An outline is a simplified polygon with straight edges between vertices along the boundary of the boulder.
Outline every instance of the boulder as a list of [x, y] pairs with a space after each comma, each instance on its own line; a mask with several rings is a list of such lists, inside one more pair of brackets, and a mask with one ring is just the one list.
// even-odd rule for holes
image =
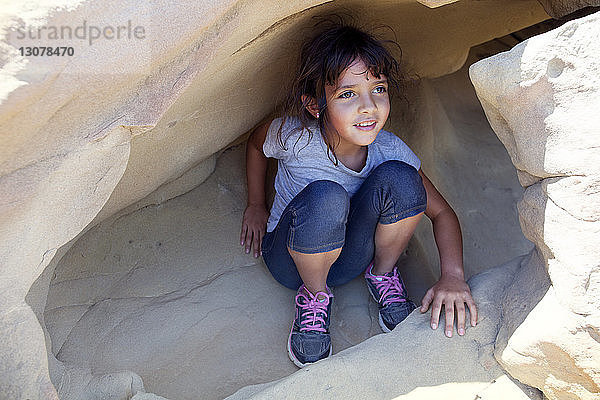
[[524, 233], [536, 246], [537, 262], [530, 263], [529, 269], [519, 274], [504, 296], [503, 324], [496, 343], [495, 356], [509, 373], [524, 383], [538, 387], [551, 399], [596, 399], [600, 391], [600, 252], [600, 135], [598, 129], [600, 117], [594, 110], [600, 109], [600, 79], [600, 45], [596, 39], [600, 34], [600, 12], [586, 17], [568, 22], [556, 29], [525, 41], [508, 51], [480, 61], [470, 67], [470, 76], [492, 127], [506, 147], [519, 175], [520, 182], [526, 189], [519, 206], [520, 221]]

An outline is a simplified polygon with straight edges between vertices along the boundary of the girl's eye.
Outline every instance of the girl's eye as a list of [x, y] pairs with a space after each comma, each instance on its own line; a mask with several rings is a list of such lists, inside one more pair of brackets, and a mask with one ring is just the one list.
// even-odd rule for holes
[[353, 92], [349, 91], [348, 91], [341, 93], [339, 96], [339, 98], [347, 99], [352, 97], [354, 95]]
[[377, 93], [385, 93], [387, 90], [385, 86], [379, 86], [374, 89], [374, 91]]

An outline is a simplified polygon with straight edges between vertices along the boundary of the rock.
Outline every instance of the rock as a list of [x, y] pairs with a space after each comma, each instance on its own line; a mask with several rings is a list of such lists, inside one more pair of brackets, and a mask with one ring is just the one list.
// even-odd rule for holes
[[62, 385], [59, 386], [59, 398], [67, 400], [77, 400], [81, 399], [98, 400], [110, 399], [113, 400], [128, 400], [137, 393], [144, 390], [144, 387], [140, 376], [130, 371], [122, 371], [99, 375], [91, 373], [90, 368], [82, 368], [72, 365], [67, 367], [63, 377]]
[[169, 400], [165, 398], [151, 393], [146, 393], [138, 392], [136, 395], [131, 398], [131, 400]]
[[548, 14], [554, 18], [560, 18], [575, 11], [579, 10], [585, 7], [596, 6], [600, 6], [600, 1], [596, 0], [539, 0], [540, 3], [544, 8]]
[[[297, 39], [309, 31], [313, 15], [339, 10], [340, 3], [306, 0], [281, 3], [273, 0], [254, 6], [241, 1], [211, 2], [175, 2], [159, 1], [147, 6], [127, 0], [109, 4], [101, 1], [57, 0], [49, 4], [16, 2], [2, 11], [0, 61], [3, 84], [0, 88], [0, 260], [0, 325], [2, 369], [0, 373], [0, 392], [11, 398], [57, 398], [56, 390], [69, 367], [54, 357], [51, 348], [68, 342], [70, 332], [63, 326], [49, 325], [58, 332], [51, 340], [45, 330], [45, 293], [59, 259], [89, 231], [106, 219], [127, 215], [143, 204], [149, 212], [172, 196], [178, 196], [206, 179], [214, 164], [215, 155], [273, 111], [291, 60], [296, 54]], [[374, 21], [395, 27], [405, 54], [421, 77], [439, 77], [461, 68], [470, 47], [548, 18], [547, 14], [535, 0], [503, 3], [494, 1], [461, 2], [431, 10], [411, 0], [393, 4], [383, 1], [351, 7], [367, 23]], [[24, 45], [56, 45], [56, 40], [15, 39], [16, 29], [55, 26], [126, 24], [129, 20], [145, 29], [147, 40], [61, 41], [62, 46], [74, 45], [76, 57], [68, 58], [21, 57], [17, 48]], [[76, 323], [89, 304], [82, 304], [59, 317]], [[86, 293], [86, 285], [73, 288], [74, 299]], [[62, 354], [70, 360], [80, 357], [65, 350]], [[114, 371], [93, 371], [93, 376], [103, 376]], [[88, 357], [93, 350], [87, 348], [79, 356]], [[101, 285], [101, 276], [87, 280]], [[91, 289], [89, 295], [101, 295]]]
[[600, 162], [600, 136], [598, 132], [600, 117], [593, 110], [600, 109], [600, 79], [600, 45], [596, 39], [600, 34], [600, 12], [569, 22], [554, 30], [527, 40], [509, 51], [481, 61], [471, 66], [470, 75], [478, 95], [493, 128], [506, 147], [516, 168], [534, 179], [521, 179], [521, 183], [528, 186], [518, 207], [523, 233], [537, 246], [527, 272], [521, 273], [507, 292], [504, 302], [503, 327], [499, 334], [495, 353], [498, 360], [513, 376], [525, 383], [542, 389], [549, 399], [596, 399], [600, 390], [600, 263]]

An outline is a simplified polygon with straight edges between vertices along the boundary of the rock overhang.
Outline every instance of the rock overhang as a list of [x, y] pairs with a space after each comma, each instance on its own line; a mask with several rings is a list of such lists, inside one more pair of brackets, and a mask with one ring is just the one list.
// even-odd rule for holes
[[[23, 305], [24, 294], [60, 247], [77, 239], [88, 229], [127, 206], [140, 200], [171, 180], [171, 187], [165, 192], [173, 196], [189, 189], [206, 178], [214, 162], [213, 155], [271, 111], [279, 88], [276, 76], [285, 75], [294, 45], [286, 47], [289, 53], [276, 49], [283, 43], [293, 43], [298, 20], [308, 24], [309, 16], [340, 6], [359, 9], [359, 2], [304, 3], [295, 1], [284, 8], [278, 6], [256, 9], [240, 3], [224, 4], [205, 25], [175, 32], [169, 39], [184, 38], [159, 62], [160, 66], [146, 75], [104, 87], [103, 100], [90, 97], [89, 104], [58, 95], [66, 89], [59, 74], [49, 75], [49, 81], [31, 82], [3, 103], [3, 128], [8, 132], [20, 131], [19, 136], [5, 136], [4, 170], [10, 173], [3, 178], [3, 189], [12, 196], [3, 218], [7, 286], [6, 304]], [[382, 2], [379, 14], [393, 17], [394, 11], [403, 10], [401, 22], [389, 23], [403, 39], [406, 56], [422, 77], [438, 76], [454, 71], [463, 64], [470, 46], [531, 24], [547, 17], [536, 2], [510, 2], [500, 5], [495, 2], [457, 2], [439, 8], [437, 19], [426, 21], [418, 14], [428, 12], [422, 5], [407, 1], [396, 4]], [[24, 337], [34, 336], [34, 353], [23, 356], [30, 361], [45, 344], [38, 329], [37, 333], [26, 330]], [[44, 231], [15, 230], [15, 225], [30, 226], [40, 221], [50, 226]], [[90, 91], [80, 89], [87, 83], [99, 84], [88, 76], [69, 96], [77, 98]], [[408, 29], [415, 21], [428, 22], [430, 27], [418, 35]], [[459, 30], [469, 11], [477, 23], [468, 26], [468, 34]], [[251, 89], [236, 98], [223, 98], [222, 91], [234, 93], [240, 86]], [[15, 380], [25, 390], [38, 390], [29, 378]], [[365, 19], [377, 17], [377, 7], [359, 11]], [[41, 100], [36, 105], [23, 108], [25, 94]], [[216, 123], [232, 107], [240, 116]], [[72, 171], [86, 171], [90, 164], [96, 170], [73, 180]], [[42, 362], [39, 381], [44, 382], [42, 391], [49, 391]], [[496, 22], [485, 26], [481, 17], [497, 16]], [[14, 185], [25, 181], [29, 190], [21, 193]], [[23, 308], [24, 320], [36, 324], [30, 313]], [[177, 5], [165, 5], [166, 9], [177, 15]], [[28, 116], [34, 111], [38, 119], [35, 126]], [[256, 76], [263, 78], [264, 87], [257, 87]], [[15, 248], [28, 249], [26, 254], [14, 253]], [[271, 68], [273, 57], [279, 61], [278, 68]], [[242, 23], [250, 20], [259, 22], [250, 26]], [[26, 362], [25, 375], [33, 368]], [[58, 17], [68, 16], [70, 11], [63, 11]], [[58, 84], [48, 85], [58, 75]], [[27, 149], [25, 154], [9, 149]], [[77, 198], [75, 206], [71, 205], [69, 198]], [[115, 10], [103, 9], [108, 16]], [[188, 24], [195, 13], [188, 13]], [[7, 327], [15, 324], [7, 318]], [[256, 103], [257, 98], [269, 100]], [[169, 197], [163, 193], [158, 199]], [[100, 130], [101, 136], [93, 135]]]

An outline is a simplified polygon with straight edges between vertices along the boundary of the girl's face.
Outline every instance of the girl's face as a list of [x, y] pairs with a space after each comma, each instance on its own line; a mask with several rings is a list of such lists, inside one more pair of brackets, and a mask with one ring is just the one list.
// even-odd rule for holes
[[362, 60], [357, 59], [343, 72], [338, 81], [336, 87], [332, 85], [325, 88], [327, 103], [327, 111], [330, 123], [340, 136], [341, 141], [335, 150], [337, 154], [344, 155], [355, 153], [361, 146], [365, 146], [373, 142], [387, 120], [390, 109], [387, 78], [383, 75], [378, 79], [373, 76]]

